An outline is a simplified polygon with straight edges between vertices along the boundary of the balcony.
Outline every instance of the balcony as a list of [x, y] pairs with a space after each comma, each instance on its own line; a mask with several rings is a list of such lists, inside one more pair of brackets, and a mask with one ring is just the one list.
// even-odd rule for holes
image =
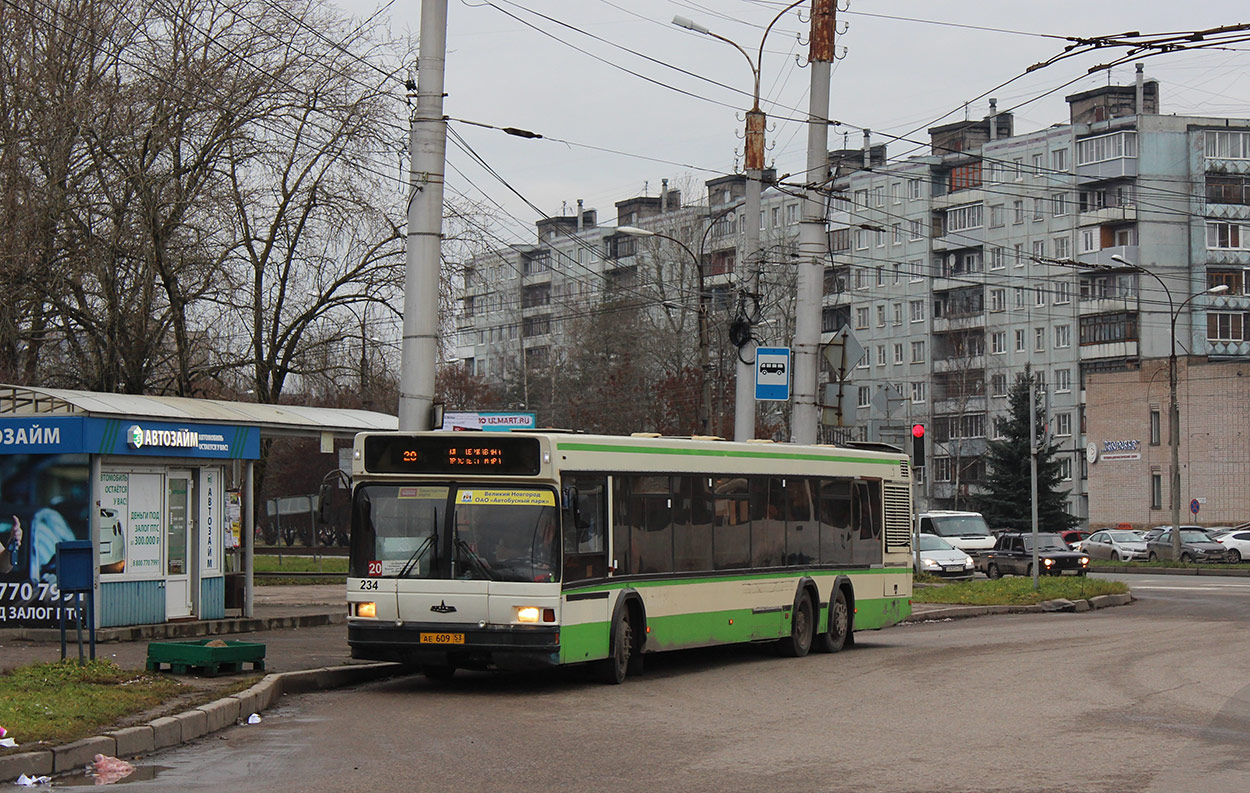
[[1114, 260], [1112, 256], [1117, 256], [1134, 263], [1141, 261], [1138, 245], [1121, 245], [1104, 248], [1096, 251], [1078, 254], [1077, 260], [1084, 264], [1123, 268], [1123, 264]]
[[1100, 359], [1122, 359], [1127, 358], [1134, 359], [1139, 356], [1139, 343], [1134, 340], [1130, 341], [1111, 342], [1098, 344], [1082, 344], [1080, 348], [1079, 357], [1081, 361]]
[[941, 359], [934, 359], [933, 364], [933, 373], [944, 373], [959, 370], [966, 370], [984, 369], [986, 365], [986, 357], [982, 355], [963, 356]]
[[1076, 166], [1076, 175], [1079, 183], [1084, 183], [1136, 177], [1138, 173], [1138, 159], [1134, 157], [1120, 157]]
[[932, 321], [932, 329], [934, 333], [968, 330], [986, 327], [986, 315], [983, 311], [979, 313], [963, 314], [951, 316], [933, 316]]
[[1082, 227], [1100, 225], [1111, 223], [1119, 223], [1134, 222], [1138, 220], [1138, 212], [1135, 204], [1125, 206], [1109, 206], [1098, 209], [1081, 212], [1078, 217], [1078, 226]]
[[982, 227], [967, 229], [956, 232], [949, 232], [932, 240], [932, 251], [941, 252], [981, 246], [984, 242], [986, 230]]
[[1134, 312], [1138, 310], [1138, 295], [1127, 295], [1119, 297], [1083, 298], [1079, 301], [1078, 312], [1080, 316], [1111, 313], [1128, 312]]
[[937, 211], [944, 210], [956, 206], [973, 203], [983, 202], [985, 195], [984, 190], [979, 188], [963, 189], [932, 198], [932, 210]]

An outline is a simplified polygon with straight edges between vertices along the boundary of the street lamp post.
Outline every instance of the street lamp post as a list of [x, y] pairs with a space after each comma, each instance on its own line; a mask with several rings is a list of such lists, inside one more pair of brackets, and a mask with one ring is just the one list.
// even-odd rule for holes
[[1163, 289], [1168, 300], [1170, 328], [1169, 381], [1169, 437], [1171, 470], [1170, 479], [1172, 559], [1179, 560], [1181, 553], [1179, 446], [1180, 441], [1178, 393], [1178, 372], [1176, 326], [1179, 315], [1194, 298], [1205, 295], [1227, 292], [1228, 286], [1223, 284], [1189, 295], [1179, 306], [1175, 306], [1170, 290], [1162, 278], [1155, 273], [1118, 255], [1112, 255], [1111, 259], [1133, 271], [1146, 274], [1155, 279]]
[[[739, 44], [686, 17], [675, 16], [671, 22], [676, 26], [714, 38], [736, 48], [747, 61], [753, 76], [753, 108], [746, 113], [744, 163], [748, 186], [745, 203], [746, 225], [744, 232], [744, 245], [748, 269], [745, 292], [752, 295], [758, 295], [760, 274], [759, 255], [760, 209], [764, 163], [764, 139], [766, 115], [760, 108], [760, 87], [762, 58], [765, 41], [779, 18], [807, 0], [796, 0], [777, 13], [764, 30], [755, 59]], [[734, 439], [741, 441], [755, 438], [755, 401], [753, 387], [753, 365], [744, 361], [740, 350], [737, 356], [735, 402]], [[748, 323], [755, 318], [748, 317]]]
[[705, 279], [702, 257], [703, 245], [712, 226], [709, 222], [708, 230], [704, 232], [698, 255], [682, 241], [669, 235], [632, 226], [619, 226], [616, 231], [627, 235], [642, 237], [656, 237], [670, 241], [677, 245], [690, 256], [695, 265], [697, 277], [697, 299], [698, 342], [700, 351], [700, 381], [699, 434], [711, 435], [711, 388], [710, 365], [710, 346], [708, 320], [708, 302], [705, 287]]

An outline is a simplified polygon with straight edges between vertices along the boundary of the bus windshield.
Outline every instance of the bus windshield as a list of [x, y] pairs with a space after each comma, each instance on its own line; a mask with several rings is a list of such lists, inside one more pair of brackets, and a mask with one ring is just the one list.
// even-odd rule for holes
[[367, 484], [357, 488], [353, 513], [351, 575], [355, 577], [447, 578], [478, 579], [501, 581], [556, 581], [559, 577], [559, 537], [556, 495], [552, 489], [527, 487]]

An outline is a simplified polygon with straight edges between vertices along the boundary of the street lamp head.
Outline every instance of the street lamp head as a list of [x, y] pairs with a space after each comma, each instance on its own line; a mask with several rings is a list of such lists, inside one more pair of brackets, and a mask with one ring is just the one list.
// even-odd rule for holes
[[686, 17], [678, 15], [673, 17], [672, 24], [677, 26], [695, 32], [707, 35], [711, 35], [710, 29]]
[[639, 236], [641, 237], [656, 236], [656, 232], [632, 226], [617, 226], [616, 232], [631, 236]]
[[1229, 291], [1229, 286], [1226, 284], [1220, 284], [1210, 288], [1205, 292], [1208, 294], [1221, 294]]
[[1127, 260], [1122, 256], [1118, 254], [1113, 254], [1110, 258], [1114, 261], [1123, 265], [1130, 267], [1136, 267], [1135, 264]]

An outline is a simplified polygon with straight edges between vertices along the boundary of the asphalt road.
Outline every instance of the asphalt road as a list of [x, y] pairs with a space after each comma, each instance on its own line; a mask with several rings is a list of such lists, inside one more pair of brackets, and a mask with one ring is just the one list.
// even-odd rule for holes
[[648, 657], [648, 674], [612, 688], [575, 674], [521, 675], [461, 674], [447, 685], [415, 677], [293, 699], [254, 725], [234, 729], [150, 758], [144, 771], [155, 778], [130, 784], [131, 790], [230, 791], [600, 791], [1096, 791], [1109, 792], [1246, 791], [1250, 773], [1250, 685], [1239, 683], [1250, 648], [1245, 605], [1250, 586], [1238, 580], [1132, 576], [1138, 603], [1084, 614], [1009, 615], [902, 626], [859, 636], [859, 647], [839, 654], [786, 660], [759, 646]]

